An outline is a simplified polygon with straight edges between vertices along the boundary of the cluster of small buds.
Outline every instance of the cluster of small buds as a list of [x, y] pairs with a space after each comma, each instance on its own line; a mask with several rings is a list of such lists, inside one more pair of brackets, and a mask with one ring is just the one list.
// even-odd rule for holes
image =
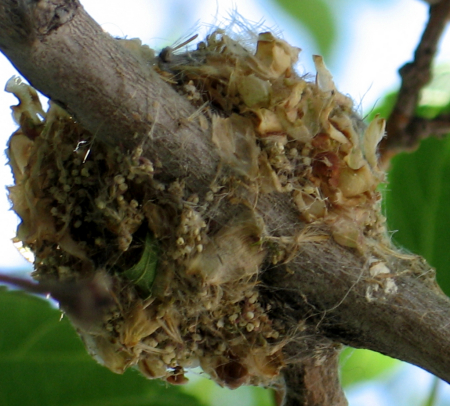
[[[134, 192], [141, 189], [136, 184], [153, 181], [154, 164], [142, 156], [142, 149], [136, 148], [132, 156], [125, 155], [120, 148], [112, 148], [100, 143], [92, 143], [88, 133], [81, 134], [72, 128], [77, 125], [71, 121], [70, 117], [63, 116], [58, 129], [45, 136], [49, 139], [43, 144], [40, 158], [34, 161], [29, 170], [40, 175], [31, 179], [36, 184], [33, 188], [40, 191], [40, 201], [48, 205], [49, 219], [43, 219], [43, 223], [48, 222], [47, 228], [56, 230], [55, 237], [69, 235], [67, 249], [58, 256], [40, 254], [37, 264], [38, 272], [58, 274], [58, 267], [65, 266], [73, 253], [79, 257], [89, 258], [100, 250], [113, 246], [118, 248], [117, 256], [122, 251], [128, 250], [133, 239], [133, 235], [145, 219], [141, 200], [144, 194]], [[53, 241], [45, 241], [41, 243], [51, 245]], [[49, 253], [52, 249], [41, 251]], [[115, 263], [116, 256], [110, 260]], [[108, 229], [112, 234], [105, 233]]]
[[[238, 334], [244, 337], [249, 333], [260, 335], [260, 340], [264, 338], [275, 338], [274, 331], [266, 311], [258, 301], [259, 295], [256, 290], [250, 288], [243, 293], [243, 298], [238, 302], [231, 304], [226, 295], [222, 298], [220, 302], [215, 302], [215, 306], [206, 306], [206, 302], [210, 303], [209, 299], [210, 295], [205, 296], [202, 302], [209, 311], [202, 321], [205, 326], [211, 325], [210, 316], [215, 322], [215, 326], [220, 333], [213, 334], [213, 336], [221, 336], [223, 332], [234, 335]], [[201, 341], [201, 336], [198, 334], [191, 336], [196, 341]], [[207, 339], [209, 344], [212, 339]]]
[[53, 154], [49, 154], [49, 159], [44, 163], [47, 165], [46, 174], [46, 179], [47, 191], [53, 199], [53, 207], [49, 210], [53, 216], [59, 219], [62, 223], [68, 224], [75, 216], [78, 228], [81, 224], [81, 217], [83, 213], [82, 207], [77, 204], [76, 197], [84, 194], [79, 191], [85, 188], [91, 188], [95, 180], [91, 173], [95, 163], [90, 161], [84, 162], [79, 157], [79, 151], [74, 152], [73, 155], [64, 159], [56, 153], [58, 147], [56, 144]]
[[249, 333], [253, 332], [258, 333], [262, 333], [264, 337], [272, 330], [268, 316], [258, 301], [259, 292], [252, 290], [245, 291], [245, 298], [237, 311], [236, 310], [226, 318], [231, 327], [237, 328], [236, 327]]
[[173, 259], [183, 258], [192, 254], [203, 252], [203, 246], [202, 242], [203, 238], [203, 234], [206, 229], [207, 225], [200, 213], [190, 206], [198, 203], [198, 197], [194, 196], [190, 201], [188, 201], [183, 210], [180, 217], [180, 223], [177, 232], [178, 237], [176, 240], [177, 249], [173, 254]]
[[286, 142], [286, 137], [273, 137], [268, 139], [264, 140], [263, 145], [264, 145], [264, 149], [268, 155], [269, 161], [274, 170], [279, 171], [286, 171], [291, 172], [293, 169], [291, 163], [286, 154], [285, 144]]
[[142, 147], [137, 147], [134, 152], [133, 157], [128, 161], [129, 172], [127, 176], [127, 180], [134, 180], [136, 184], [142, 183], [147, 180], [153, 178], [154, 170], [154, 164], [147, 158], [142, 155], [143, 151]]
[[121, 312], [120, 312], [118, 308], [110, 310], [105, 316], [104, 319], [104, 326], [107, 331], [111, 333], [113, 333], [113, 332], [117, 334], [121, 331], [123, 324], [123, 316]]
[[193, 81], [191, 79], [187, 84], [183, 85], [182, 90], [186, 95], [187, 99], [193, 102], [199, 101], [203, 98], [201, 94], [196, 87]]
[[179, 180], [176, 180], [170, 184], [167, 189], [167, 190], [173, 197], [178, 199], [181, 200], [184, 198], [185, 192], [185, 186], [184, 182]]

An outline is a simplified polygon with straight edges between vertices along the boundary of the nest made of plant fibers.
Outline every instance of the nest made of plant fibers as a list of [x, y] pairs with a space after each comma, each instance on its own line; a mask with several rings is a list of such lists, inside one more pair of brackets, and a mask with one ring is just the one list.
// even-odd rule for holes
[[[384, 236], [384, 220], [379, 211], [380, 194], [375, 189], [384, 176], [377, 166], [376, 147], [384, 132], [384, 120], [377, 118], [366, 127], [353, 109], [352, 101], [337, 91], [321, 57], [314, 56], [317, 72], [313, 81], [297, 75], [294, 68], [300, 50], [266, 32], [259, 35], [255, 52], [251, 52], [220, 29], [199, 43], [195, 51], [176, 54], [165, 53], [158, 58], [137, 40], [120, 41], [172, 85], [199, 110], [190, 120], [197, 120], [203, 128], [210, 129], [228, 176], [218, 176], [204, 196], [188, 192], [183, 179], [163, 183], [157, 174], [164, 170], [161, 162], [147, 160], [139, 147], [131, 151], [101, 143], [61, 108], [51, 102], [48, 112], [44, 112], [35, 91], [15, 77], [6, 85], [21, 101], [12, 111], [20, 127], [9, 140], [8, 153], [16, 184], [8, 189], [13, 208], [22, 220], [15, 241], [33, 254], [36, 280], [76, 283], [92, 279], [95, 289], [105, 291], [112, 298], [98, 319], [86, 323], [70, 306], [60, 305], [73, 322], [91, 354], [101, 363], [117, 373], [136, 365], [148, 378], [162, 378], [174, 384], [185, 383], [184, 369], [199, 366], [219, 384], [233, 388], [246, 384], [267, 386], [274, 382], [285, 363], [282, 350], [292, 334], [282, 322], [270, 320], [270, 305], [260, 300], [258, 275], [264, 265], [288, 261], [302, 241], [330, 239], [372, 258], [370, 264], [381, 264], [382, 258], [373, 257], [372, 242]], [[243, 185], [254, 195], [281, 193], [289, 197], [306, 226], [295, 236], [271, 236], [255, 206], [239, 192]], [[239, 206], [238, 214], [224, 223], [215, 221], [217, 208], [224, 199]], [[317, 233], [324, 225], [330, 233]]]

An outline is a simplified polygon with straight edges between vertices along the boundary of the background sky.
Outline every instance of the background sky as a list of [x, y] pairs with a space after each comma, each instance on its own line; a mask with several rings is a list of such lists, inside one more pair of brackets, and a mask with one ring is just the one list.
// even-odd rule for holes
[[[350, 95], [363, 116], [370, 112], [383, 95], [399, 86], [398, 68], [411, 59], [427, 18], [427, 6], [419, 0], [329, 0], [330, 6], [335, 8], [338, 33], [332, 53], [326, 57], [326, 64], [334, 76], [337, 87], [344, 93]], [[152, 48], [160, 49], [195, 33], [203, 34], [211, 30], [211, 26], [224, 25], [229, 17], [237, 12], [254, 27], [263, 22], [268, 27], [279, 33], [291, 44], [302, 48], [298, 69], [300, 73], [313, 72], [312, 55], [320, 52], [311, 35], [286, 13], [267, 0], [258, 1], [254, 0], [235, 1], [223, 0], [211, 1], [187, 0], [81, 0], [84, 7], [103, 28], [114, 36], [130, 38], [138, 37]], [[433, 379], [426, 373], [414, 367], [404, 366], [401, 373], [390, 375], [370, 386], [364, 384], [354, 387], [348, 394], [351, 406], [412, 405], [422, 405], [421, 399], [426, 396]], [[5, 188], [0, 187], [0, 270], [32, 269], [30, 265], [23, 259], [13, 246], [10, 240], [14, 235], [17, 224], [17, 217], [11, 212]], [[11, 117], [9, 105], [16, 104], [15, 96], [0, 92], [0, 133], [2, 149], [6, 147], [7, 139], [16, 127]], [[4, 83], [17, 72], [0, 53], [0, 83]], [[10, 185], [12, 181], [5, 155], [0, 152], [0, 185]], [[441, 44], [438, 64], [450, 61], [450, 36], [447, 32]], [[440, 387], [440, 404], [450, 404], [449, 386]], [[403, 389], [402, 396], [398, 397], [399, 388]]]

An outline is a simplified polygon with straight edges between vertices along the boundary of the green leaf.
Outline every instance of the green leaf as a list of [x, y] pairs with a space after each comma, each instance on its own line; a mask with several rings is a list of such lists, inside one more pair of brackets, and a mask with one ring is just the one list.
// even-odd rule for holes
[[145, 240], [143, 253], [138, 263], [123, 273], [126, 278], [133, 282], [136, 286], [140, 288], [143, 294], [147, 295], [151, 294], [151, 290], [155, 277], [158, 260], [158, 247], [156, 239], [149, 233], [148, 233]]
[[276, 3], [280, 6], [306, 28], [313, 36], [319, 48], [319, 52], [324, 56], [329, 56], [337, 34], [336, 22], [331, 8], [329, 2], [322, 0], [276, 0]]
[[[433, 78], [421, 92], [419, 104], [415, 114], [420, 117], [431, 119], [435, 117], [439, 114], [450, 113], [450, 64], [445, 64], [435, 68], [433, 71]], [[395, 104], [399, 92], [392, 92], [385, 96], [382, 100], [368, 115], [368, 122], [372, 121], [376, 115], [380, 115], [381, 117], [388, 118]]]
[[432, 385], [429, 392], [428, 396], [423, 405], [424, 406], [433, 406], [437, 405], [438, 395], [438, 391], [439, 387], [442, 382], [439, 378], [435, 377], [433, 377]]
[[389, 229], [394, 230], [393, 239], [397, 244], [425, 257], [429, 263], [437, 269], [437, 281], [446, 294], [450, 296], [450, 213], [449, 209], [450, 195], [450, 136], [440, 140], [432, 138], [422, 141], [419, 149], [413, 153], [403, 153], [393, 159], [388, 177], [389, 182], [386, 194], [385, 203]]
[[274, 395], [272, 389], [265, 389], [261, 387], [246, 386], [242, 386], [234, 390], [230, 390], [219, 386], [212, 381], [198, 376], [193, 376], [193, 373], [189, 375], [190, 382], [182, 388], [186, 393], [196, 394], [203, 403], [218, 406], [226, 406], [230, 405], [243, 406], [274, 406]]
[[420, 106], [430, 106], [439, 108], [440, 112], [447, 111], [450, 103], [450, 85], [449, 81], [450, 77], [450, 64], [448, 63], [438, 65], [438, 66], [433, 69], [433, 75], [431, 80], [421, 92], [420, 95]]
[[40, 405], [53, 406], [144, 406], [197, 406], [201, 404], [195, 397], [182, 393], [178, 387], [169, 387], [160, 381], [149, 381], [133, 370], [127, 372], [123, 375], [116, 375], [96, 363], [87, 353], [84, 346], [67, 319], [60, 320], [60, 312], [50, 306], [49, 302], [18, 292], [10, 292], [0, 289], [0, 323], [2, 327], [0, 331], [0, 404], [7, 406]]
[[341, 371], [341, 382], [344, 387], [363, 381], [368, 381], [390, 372], [394, 372], [395, 368], [402, 364], [401, 362], [392, 358], [386, 356], [369, 350], [359, 350], [348, 348], [342, 352], [340, 359]]

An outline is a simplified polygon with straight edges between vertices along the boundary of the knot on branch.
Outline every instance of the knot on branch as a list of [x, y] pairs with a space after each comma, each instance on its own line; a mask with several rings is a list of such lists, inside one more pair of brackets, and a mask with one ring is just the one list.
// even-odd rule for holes
[[40, 0], [32, 3], [35, 4], [28, 6], [35, 8], [30, 13], [34, 30], [40, 36], [44, 36], [57, 29], [61, 26], [71, 21], [74, 17], [79, 6], [80, 6], [79, 1], [75, 0]]

